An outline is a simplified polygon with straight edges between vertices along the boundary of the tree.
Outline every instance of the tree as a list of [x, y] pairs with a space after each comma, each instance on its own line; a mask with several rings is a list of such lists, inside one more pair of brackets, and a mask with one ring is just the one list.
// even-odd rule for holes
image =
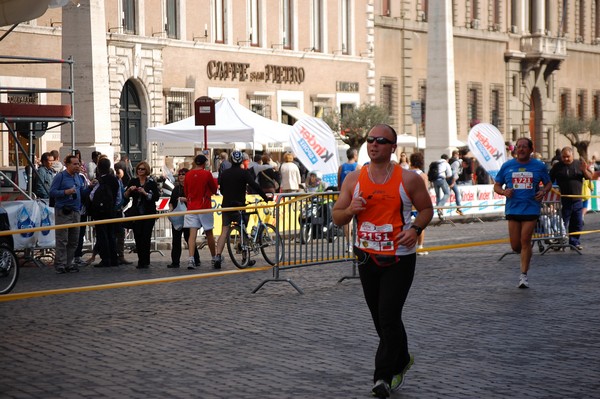
[[341, 140], [352, 148], [359, 149], [366, 139], [369, 129], [373, 126], [380, 123], [390, 123], [390, 117], [388, 111], [383, 107], [375, 105], [364, 104], [359, 107], [346, 112], [343, 116], [336, 110], [332, 114], [326, 115], [323, 119], [334, 132], [338, 133]]
[[575, 116], [567, 115], [559, 118], [557, 122], [557, 129], [559, 133], [567, 138], [573, 147], [577, 149], [579, 157], [587, 161], [588, 159], [588, 148], [594, 136], [600, 136], [600, 121], [596, 119], [581, 119]]

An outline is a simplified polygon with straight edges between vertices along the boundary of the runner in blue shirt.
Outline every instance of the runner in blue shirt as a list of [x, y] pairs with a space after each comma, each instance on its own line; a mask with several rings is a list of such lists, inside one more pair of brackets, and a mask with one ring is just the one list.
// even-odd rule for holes
[[[495, 179], [494, 191], [498, 194], [505, 196], [506, 200], [505, 212], [508, 223], [510, 243], [513, 251], [520, 254], [521, 273], [518, 288], [525, 288], [529, 287], [527, 274], [532, 256], [532, 248], [531, 243], [533, 232], [540, 214], [542, 198], [552, 189], [552, 184], [546, 167], [544, 163], [531, 157], [534, 151], [532, 141], [528, 138], [519, 138], [516, 144], [516, 157], [504, 163], [501, 167]], [[544, 184], [540, 189], [540, 182]]]

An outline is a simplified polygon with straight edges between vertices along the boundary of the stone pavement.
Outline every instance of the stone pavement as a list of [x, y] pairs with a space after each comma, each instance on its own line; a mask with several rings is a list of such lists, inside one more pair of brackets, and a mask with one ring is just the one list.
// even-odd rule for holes
[[[263, 279], [271, 277], [271, 271], [209, 277], [196, 280], [47, 296], [0, 303], [0, 353], [5, 367], [0, 375], [0, 398], [314, 398], [331, 394], [341, 398], [369, 398], [376, 337], [357, 279], [336, 282], [353, 271], [349, 262], [281, 271], [305, 291], [302, 296], [286, 283], [268, 283], [256, 294], [250, 293]], [[509, 244], [436, 251], [418, 258], [416, 277], [404, 311], [410, 349], [416, 358], [403, 389], [394, 398], [600, 398], [599, 260], [600, 246], [597, 233], [583, 237], [583, 256], [569, 250], [541, 255], [535, 249], [528, 290], [518, 290], [518, 258], [512, 254], [499, 261]], [[137, 270], [131, 266], [105, 269], [84, 268], [79, 274], [56, 275], [51, 268], [25, 267], [13, 293], [124, 281], [211, 272], [206, 265], [196, 271], [167, 269], [168, 253], [164, 258], [154, 253], [150, 270]], [[506, 238], [506, 221], [428, 227], [426, 244], [437, 245]], [[586, 230], [600, 229], [600, 214], [586, 216]], [[234, 270], [229, 261], [224, 270]]]

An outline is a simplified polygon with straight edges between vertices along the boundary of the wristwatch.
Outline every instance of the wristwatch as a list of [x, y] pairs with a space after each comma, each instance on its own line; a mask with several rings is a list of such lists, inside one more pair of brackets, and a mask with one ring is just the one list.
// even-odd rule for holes
[[413, 224], [410, 228], [415, 229], [418, 237], [419, 236], [420, 236], [423, 230], [423, 228]]

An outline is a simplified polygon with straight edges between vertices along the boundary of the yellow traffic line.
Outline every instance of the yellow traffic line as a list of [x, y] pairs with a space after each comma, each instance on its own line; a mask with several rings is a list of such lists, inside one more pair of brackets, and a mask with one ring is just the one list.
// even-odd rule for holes
[[4, 302], [54, 295], [73, 293], [104, 290], [131, 287], [181, 281], [185, 281], [230, 275], [270, 270], [272, 266], [264, 266], [240, 270], [221, 271], [208, 273], [178, 276], [141, 280], [86, 286], [49, 290], [0, 295], [0, 302]]

